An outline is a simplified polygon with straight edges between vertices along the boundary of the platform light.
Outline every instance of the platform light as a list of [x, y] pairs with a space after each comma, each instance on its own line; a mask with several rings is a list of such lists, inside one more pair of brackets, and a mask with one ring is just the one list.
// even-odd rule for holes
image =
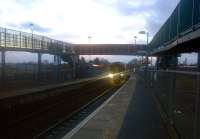
[[147, 46], [149, 42], [149, 32], [145, 31], [140, 31], [137, 33], [142, 34], [146, 35], [145, 34], [147, 35]]

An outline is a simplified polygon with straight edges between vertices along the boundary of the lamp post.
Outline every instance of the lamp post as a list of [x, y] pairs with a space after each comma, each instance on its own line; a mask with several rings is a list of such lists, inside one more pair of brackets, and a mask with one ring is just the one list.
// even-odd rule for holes
[[33, 36], [34, 24], [33, 23], [29, 23], [31, 24], [29, 25], [31, 30], [32, 40], [32, 50], [33, 48]]
[[144, 34], [145, 35], [146, 33], [147, 41], [146, 42], [148, 46], [149, 40], [149, 32], [144, 31], [140, 31], [139, 34]]
[[135, 45], [136, 45], [137, 37], [138, 36], [134, 36]]
[[92, 37], [90, 36], [88, 36], [88, 43], [91, 44], [91, 41]]
[[[149, 40], [149, 32], [145, 31], [139, 31], [139, 34], [144, 34], [145, 35], [146, 33], [146, 42], [148, 48]], [[148, 55], [146, 55], [146, 56], [147, 68], [148, 66]]]
[[88, 42], [90, 47], [89, 48], [90, 50], [89, 61], [91, 60], [92, 49], [91, 42], [92, 37], [90, 36], [88, 36]]

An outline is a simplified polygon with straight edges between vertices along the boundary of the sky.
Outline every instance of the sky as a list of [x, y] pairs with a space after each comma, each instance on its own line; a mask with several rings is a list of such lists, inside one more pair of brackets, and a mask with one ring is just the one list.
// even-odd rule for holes
[[45, 35], [54, 39], [60, 40], [72, 43], [89, 43], [88, 36], [92, 36], [91, 37], [90, 43], [134, 43], [134, 36], [137, 36], [137, 43], [142, 44], [146, 43], [146, 36], [138, 33], [140, 31], [145, 31], [150, 33], [150, 40], [163, 24], [172, 12], [180, 0], [0, 0], [0, 26], [12, 29], [25, 31], [27, 32], [31, 32], [30, 24], [33, 24], [33, 32], [37, 34]]
[[41, 34], [51, 37], [55, 39], [62, 40], [73, 43], [88, 43], [88, 36], [92, 36], [92, 43], [134, 43], [134, 36], [138, 36], [138, 43], [145, 43], [146, 37], [145, 35], [138, 35], [138, 31], [144, 30], [149, 32], [151, 37], [155, 34], [171, 13], [176, 6], [179, 0], [0, 0], [0, 26], [18, 30], [23, 30], [31, 33], [30, 24], [34, 24], [34, 33]]

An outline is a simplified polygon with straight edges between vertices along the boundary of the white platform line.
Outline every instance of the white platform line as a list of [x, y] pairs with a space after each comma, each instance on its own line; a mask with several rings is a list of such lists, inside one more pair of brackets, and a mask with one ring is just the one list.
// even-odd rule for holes
[[121, 87], [119, 87], [121, 88], [116, 91], [118, 92], [116, 92], [107, 100], [100, 106], [92, 113], [88, 116], [80, 123], [69, 132], [61, 139], [69, 139], [81, 129], [86, 123], [96, 115], [99, 111], [113, 99], [122, 89], [123, 87], [124, 89], [124, 87], [128, 82], [128, 81]]

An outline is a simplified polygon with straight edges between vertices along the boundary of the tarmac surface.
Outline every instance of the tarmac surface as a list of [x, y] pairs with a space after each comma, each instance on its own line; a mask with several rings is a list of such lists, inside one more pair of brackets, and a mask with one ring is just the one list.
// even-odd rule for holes
[[157, 107], [156, 104], [153, 99], [152, 94], [146, 90], [142, 81], [137, 81], [136, 87], [134, 93], [134, 94], [131, 99], [128, 109], [124, 118], [124, 120], [117, 137], [119, 139], [169, 139], [169, 136], [164, 125]]
[[68, 138], [75, 139], [117, 139], [115, 138], [122, 139], [168, 139], [169, 137], [161, 118], [159, 111], [157, 108], [156, 104], [153, 99], [152, 95], [146, 90], [142, 81], [139, 77], [132, 75], [130, 79], [108, 100], [82, 122], [78, 125], [70, 132], [65, 135], [62, 139], [70, 139]]

